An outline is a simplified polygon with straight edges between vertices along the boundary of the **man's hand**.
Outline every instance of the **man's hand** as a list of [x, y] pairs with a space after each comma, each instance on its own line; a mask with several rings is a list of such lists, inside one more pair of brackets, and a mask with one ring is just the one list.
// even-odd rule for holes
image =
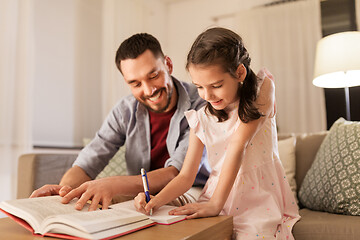
[[44, 185], [38, 189], [32, 192], [32, 193], [30, 196], [30, 198], [40, 197], [56, 195], [64, 196], [72, 190], [73, 189], [69, 186], [53, 185]]
[[45, 185], [40, 188], [36, 190], [31, 194], [30, 198], [48, 196], [55, 195], [59, 195], [62, 197], [69, 193], [72, 189], [87, 181], [91, 180], [91, 178], [87, 175], [83, 169], [77, 166], [74, 166], [67, 171], [62, 178], [59, 184], [57, 185]]
[[107, 209], [111, 202], [113, 197], [116, 195], [116, 186], [114, 177], [109, 177], [107, 178], [100, 179], [84, 182], [86, 183], [81, 184], [78, 188], [74, 189], [69, 192], [62, 198], [61, 202], [65, 204], [69, 203], [73, 198], [79, 198], [75, 206], [76, 210], [81, 210], [88, 201], [91, 200], [91, 204], [88, 210], [91, 211], [98, 209], [98, 204], [101, 203], [102, 205], [102, 209]]

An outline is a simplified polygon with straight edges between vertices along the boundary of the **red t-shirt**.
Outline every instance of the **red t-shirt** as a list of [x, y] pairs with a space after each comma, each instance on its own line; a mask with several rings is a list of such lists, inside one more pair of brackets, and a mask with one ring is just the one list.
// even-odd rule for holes
[[151, 164], [150, 169], [153, 170], [163, 168], [166, 161], [170, 156], [167, 149], [166, 142], [168, 132], [171, 119], [176, 110], [176, 106], [168, 112], [158, 113], [153, 112], [149, 111], [150, 122], [151, 136]]

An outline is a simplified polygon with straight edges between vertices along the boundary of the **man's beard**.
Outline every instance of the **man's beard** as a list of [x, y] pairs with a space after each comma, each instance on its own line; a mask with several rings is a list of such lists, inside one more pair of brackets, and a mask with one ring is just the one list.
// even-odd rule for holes
[[[171, 98], [173, 93], [173, 88], [167, 95], [167, 101], [166, 105], [162, 108], [157, 110], [150, 107], [151, 106], [147, 104], [146, 100], [151, 97], [142, 98], [143, 105], [149, 110], [156, 113], [162, 113], [166, 111], [169, 106], [171, 102]], [[160, 94], [162, 94], [166, 93], [166, 88], [164, 88], [157, 90], [153, 95], [159, 94], [157, 93], [160, 91], [164, 91]]]

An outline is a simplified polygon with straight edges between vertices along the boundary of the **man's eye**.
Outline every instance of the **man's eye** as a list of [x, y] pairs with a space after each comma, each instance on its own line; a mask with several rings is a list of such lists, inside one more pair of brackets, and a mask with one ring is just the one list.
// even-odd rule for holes
[[218, 88], [222, 87], [222, 85], [214, 85], [213, 88]]
[[136, 87], [140, 87], [141, 85], [141, 83], [133, 83], [132, 86], [136, 88]]
[[154, 79], [157, 78], [159, 74], [157, 73], [153, 73], [155, 74], [150, 75], [150, 79]]

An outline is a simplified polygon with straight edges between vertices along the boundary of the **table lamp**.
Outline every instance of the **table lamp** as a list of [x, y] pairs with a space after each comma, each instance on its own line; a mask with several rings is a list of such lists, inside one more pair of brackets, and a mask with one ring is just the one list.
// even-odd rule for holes
[[351, 31], [347, 32], [343, 32], [330, 35], [321, 39], [317, 44], [315, 62], [313, 85], [324, 88], [345, 88], [346, 115], [347, 120], [351, 121], [350, 109], [349, 87], [358, 86], [360, 85], [360, 31]]

